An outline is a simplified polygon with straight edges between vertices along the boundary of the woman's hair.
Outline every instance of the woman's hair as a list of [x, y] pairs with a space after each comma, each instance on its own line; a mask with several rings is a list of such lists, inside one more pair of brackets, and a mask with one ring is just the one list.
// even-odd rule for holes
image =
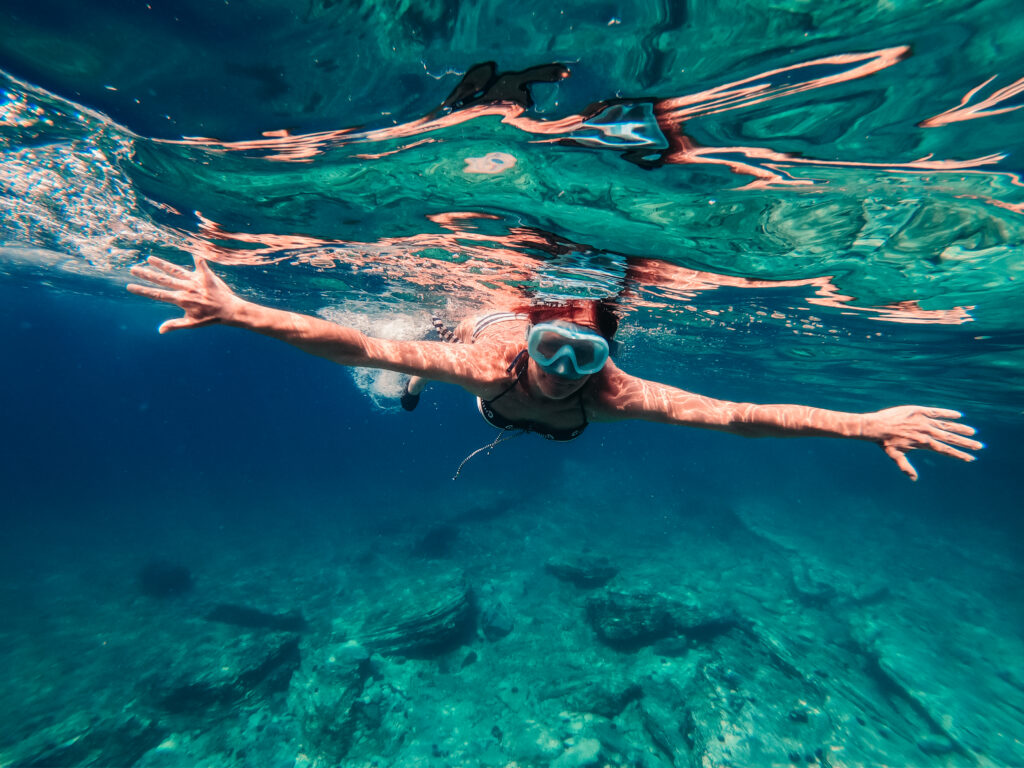
[[612, 341], [618, 327], [619, 320], [613, 309], [613, 302], [609, 300], [568, 300], [556, 305], [529, 305], [518, 309], [517, 311], [528, 316], [531, 324], [561, 320], [595, 330], [608, 341]]

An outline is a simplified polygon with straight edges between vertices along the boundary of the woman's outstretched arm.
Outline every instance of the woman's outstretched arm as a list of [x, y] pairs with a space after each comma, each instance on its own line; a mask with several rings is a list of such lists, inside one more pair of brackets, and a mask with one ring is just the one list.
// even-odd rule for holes
[[215, 324], [221, 324], [248, 329], [289, 343], [307, 352], [344, 365], [378, 367], [457, 384], [475, 393], [504, 374], [490, 358], [480, 354], [470, 345], [449, 345], [437, 342], [394, 341], [370, 337], [353, 328], [342, 326], [314, 317], [261, 306], [238, 297], [224, 281], [214, 274], [205, 260], [196, 257], [193, 271], [152, 256], [146, 266], [132, 267], [132, 275], [160, 287], [130, 283], [127, 288], [130, 292], [175, 305], [186, 311], [184, 317], [169, 320], [160, 325], [160, 333]]
[[972, 461], [976, 458], [965, 450], [980, 450], [983, 444], [971, 438], [976, 432], [971, 426], [951, 420], [960, 418], [962, 414], [953, 410], [906, 405], [869, 413], [848, 413], [798, 405], [737, 403], [709, 398], [666, 385], [632, 376], [612, 367], [604, 375], [596, 415], [613, 420], [634, 418], [664, 423], [708, 428], [751, 437], [779, 437], [820, 436], [857, 439], [876, 442], [911, 480], [917, 480], [917, 473], [905, 455], [912, 450], [925, 449], [966, 461]]

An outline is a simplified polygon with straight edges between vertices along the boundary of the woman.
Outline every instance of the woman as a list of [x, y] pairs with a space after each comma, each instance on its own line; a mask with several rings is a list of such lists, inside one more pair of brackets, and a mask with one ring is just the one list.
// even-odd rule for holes
[[822, 436], [860, 439], [877, 443], [912, 481], [918, 476], [905, 454], [910, 450], [927, 449], [966, 461], [976, 458], [965, 451], [982, 449], [970, 426], [951, 420], [962, 416], [956, 411], [905, 405], [862, 415], [787, 404], [761, 405], [717, 400], [626, 374], [610, 360], [608, 340], [614, 332], [614, 321], [601, 313], [596, 302], [570, 303], [560, 308], [533, 308], [521, 313], [497, 313], [463, 322], [455, 333], [462, 344], [378, 339], [314, 317], [263, 307], [241, 299], [197, 256], [193, 272], [153, 256], [146, 266], [134, 266], [131, 274], [161, 287], [133, 284], [126, 286], [130, 292], [181, 307], [186, 315], [162, 323], [160, 332], [220, 323], [259, 332], [344, 365], [378, 367], [415, 376], [413, 391], [421, 387], [421, 378], [456, 384], [477, 397], [484, 418], [504, 431], [529, 430], [559, 441], [575, 438], [592, 421], [635, 419], [715, 429], [745, 436]]

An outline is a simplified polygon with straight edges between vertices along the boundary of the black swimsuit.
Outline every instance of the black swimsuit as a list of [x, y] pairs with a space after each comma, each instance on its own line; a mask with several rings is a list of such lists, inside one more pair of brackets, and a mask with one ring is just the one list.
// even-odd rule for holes
[[578, 393], [578, 399], [582, 421], [580, 425], [574, 428], [555, 428], [533, 422], [510, 420], [495, 411], [493, 403], [508, 393], [518, 384], [528, 368], [528, 363], [525, 359], [527, 353], [524, 349], [516, 357], [507, 369], [509, 373], [518, 366], [515, 379], [509, 386], [490, 401], [485, 401], [481, 398], [477, 398], [478, 409], [485, 420], [494, 427], [507, 431], [520, 430], [539, 434], [549, 440], [563, 442], [572, 440], [578, 437], [588, 425], [587, 419], [582, 396], [582, 391]]

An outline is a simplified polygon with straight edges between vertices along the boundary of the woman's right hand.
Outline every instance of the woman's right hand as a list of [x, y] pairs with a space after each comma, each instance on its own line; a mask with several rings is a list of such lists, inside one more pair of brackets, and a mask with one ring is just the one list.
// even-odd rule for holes
[[886, 453], [911, 480], [917, 480], [918, 474], [905, 455], [911, 450], [926, 449], [968, 462], [974, 461], [976, 457], [965, 451], [970, 450], [976, 451], [984, 448], [984, 444], [972, 438], [976, 431], [973, 427], [954, 420], [962, 417], [960, 412], [948, 409], [909, 405], [889, 408], [880, 411], [860, 415], [861, 432], [858, 436], [878, 443]]
[[154, 288], [146, 285], [128, 284], [127, 291], [175, 305], [184, 310], [185, 316], [164, 322], [159, 328], [160, 333], [185, 328], [193, 328], [228, 321], [244, 301], [235, 295], [227, 284], [213, 273], [204, 258], [194, 256], [195, 269], [191, 271], [156, 257], [150, 257], [147, 261], [147, 266], [136, 266], [131, 269], [131, 275], [164, 288]]

